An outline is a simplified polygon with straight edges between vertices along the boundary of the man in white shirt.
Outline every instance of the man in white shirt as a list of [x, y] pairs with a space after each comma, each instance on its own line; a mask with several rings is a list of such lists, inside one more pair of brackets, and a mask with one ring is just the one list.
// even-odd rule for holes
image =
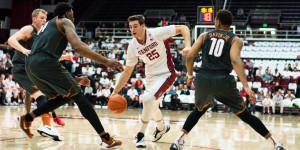
[[132, 99], [134, 99], [137, 94], [138, 96], [138, 93], [136, 89], [135, 88], [134, 84], [132, 84], [130, 89], [128, 90], [127, 95]]
[[170, 50], [169, 45], [164, 42], [168, 38], [176, 35], [181, 34], [185, 40], [185, 50], [191, 50], [190, 32], [188, 27], [183, 25], [174, 25], [150, 29], [145, 29], [145, 21], [144, 16], [140, 15], [135, 15], [128, 18], [130, 30], [134, 38], [133, 38], [129, 44], [127, 53], [126, 68], [122, 73], [120, 78], [112, 94], [113, 95], [118, 93], [127, 82], [130, 77], [133, 70], [138, 61], [138, 56], [144, 61], [146, 70], [145, 72], [146, 78], [145, 83], [146, 89], [143, 100], [142, 98], [143, 103], [142, 122], [140, 130], [136, 137], [137, 141], [136, 142], [136, 147], [146, 147], [144, 140], [144, 134], [152, 114], [152, 117], [156, 122], [157, 127], [154, 133], [154, 137], [152, 141], [155, 142], [159, 140], [162, 136], [164, 134], [169, 131], [170, 127], [168, 125], [164, 125], [162, 115], [159, 106], [162, 100], [162, 96], [169, 87], [174, 83], [176, 76], [174, 65], [172, 59]]
[[104, 77], [100, 79], [100, 84], [103, 86], [105, 86], [110, 82], [108, 78], [107, 79], [107, 75], [104, 75]]

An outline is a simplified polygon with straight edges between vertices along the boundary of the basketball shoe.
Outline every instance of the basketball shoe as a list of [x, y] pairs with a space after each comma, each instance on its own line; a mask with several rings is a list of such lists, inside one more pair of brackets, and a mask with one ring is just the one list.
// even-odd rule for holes
[[279, 143], [275, 145], [275, 150], [287, 150], [282, 146], [283, 145]]
[[47, 125], [42, 125], [37, 129], [39, 130], [37, 130], [40, 135], [45, 137], [48, 136], [52, 137], [54, 139], [52, 140], [59, 141], [63, 141], [64, 139], [64, 137], [53, 127], [51, 127]]
[[31, 139], [33, 136], [33, 135], [30, 130], [30, 129], [32, 122], [27, 122], [25, 119], [25, 115], [21, 116], [20, 116], [16, 118], [16, 120], [17, 124], [26, 136]]
[[100, 148], [106, 149], [115, 148], [120, 148], [120, 147], [122, 144], [122, 142], [118, 140], [114, 140], [113, 137], [110, 136], [109, 133], [105, 133], [108, 134], [109, 138], [108, 142], [105, 138], [101, 138], [102, 141], [100, 145]]
[[155, 142], [159, 140], [160, 140], [163, 135], [163, 134], [167, 133], [170, 129], [170, 126], [169, 125], [165, 125], [164, 129], [161, 131], [159, 131], [156, 127], [156, 130], [153, 135], [153, 140], [151, 141]]
[[170, 150], [183, 150], [183, 148], [184, 140], [182, 139], [181, 138], [178, 142], [177, 140], [173, 143], [172, 144], [170, 148]]
[[145, 148], [146, 146], [144, 139], [144, 133], [140, 132], [135, 136], [137, 137], [135, 137], [137, 141], [136, 142], [136, 147], [141, 148]]
[[53, 122], [59, 125], [64, 126], [65, 124], [65, 122], [64, 122], [58, 117], [54, 118], [53, 117]]

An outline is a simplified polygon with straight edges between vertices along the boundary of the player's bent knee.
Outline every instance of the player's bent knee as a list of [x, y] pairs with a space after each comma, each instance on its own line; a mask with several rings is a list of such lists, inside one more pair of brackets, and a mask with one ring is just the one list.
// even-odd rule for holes
[[155, 96], [151, 94], [145, 94], [143, 99], [143, 103], [146, 104], [153, 104], [151, 103], [155, 100]]
[[244, 111], [241, 113], [237, 115], [241, 120], [247, 123], [248, 123], [248, 122], [252, 116], [246, 109], [245, 111]]

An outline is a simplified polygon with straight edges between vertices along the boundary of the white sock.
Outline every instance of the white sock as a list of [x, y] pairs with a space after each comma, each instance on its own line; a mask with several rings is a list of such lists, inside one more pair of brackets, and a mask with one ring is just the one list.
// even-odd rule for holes
[[145, 131], [147, 127], [148, 123], [143, 123], [143, 121], [141, 125], [140, 132], [141, 132], [145, 134]]
[[165, 127], [163, 121], [161, 120], [158, 122], [156, 122], [157, 126], [157, 129], [160, 131], [162, 131], [164, 128]]
[[274, 145], [275, 147], [276, 144], [280, 144], [281, 145], [276, 139], [271, 136], [270, 135], [269, 139]]
[[175, 141], [175, 142], [178, 141], [178, 142], [183, 139], [185, 138], [183, 137], [187, 134], [185, 132], [181, 131]]

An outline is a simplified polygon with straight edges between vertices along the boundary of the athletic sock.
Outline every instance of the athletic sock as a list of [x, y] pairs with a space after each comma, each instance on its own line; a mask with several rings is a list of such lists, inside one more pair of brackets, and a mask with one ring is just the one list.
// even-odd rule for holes
[[160, 131], [162, 131], [164, 128], [165, 127], [163, 121], [161, 120], [157, 122], [156, 121], [157, 127], [157, 129]]
[[274, 145], [275, 147], [276, 144], [280, 144], [281, 145], [276, 139], [271, 136], [270, 136], [268, 140], [271, 141]]
[[57, 117], [56, 113], [54, 112], [56, 111], [52, 111], [52, 117], [55, 118]]
[[140, 127], [140, 132], [144, 133], [144, 135], [148, 124], [148, 122], [142, 120], [141, 129]]
[[46, 125], [50, 127], [51, 127], [51, 122], [50, 124], [51, 120], [51, 115], [49, 114], [45, 114], [41, 115], [41, 116], [43, 123], [44, 127]]
[[182, 139], [184, 139], [184, 137], [187, 133], [183, 131], [181, 131], [175, 141], [175, 142], [178, 141], [178, 142]]
[[109, 141], [110, 138], [106, 132], [104, 135], [100, 136], [102, 138], [106, 140], [107, 141]]

